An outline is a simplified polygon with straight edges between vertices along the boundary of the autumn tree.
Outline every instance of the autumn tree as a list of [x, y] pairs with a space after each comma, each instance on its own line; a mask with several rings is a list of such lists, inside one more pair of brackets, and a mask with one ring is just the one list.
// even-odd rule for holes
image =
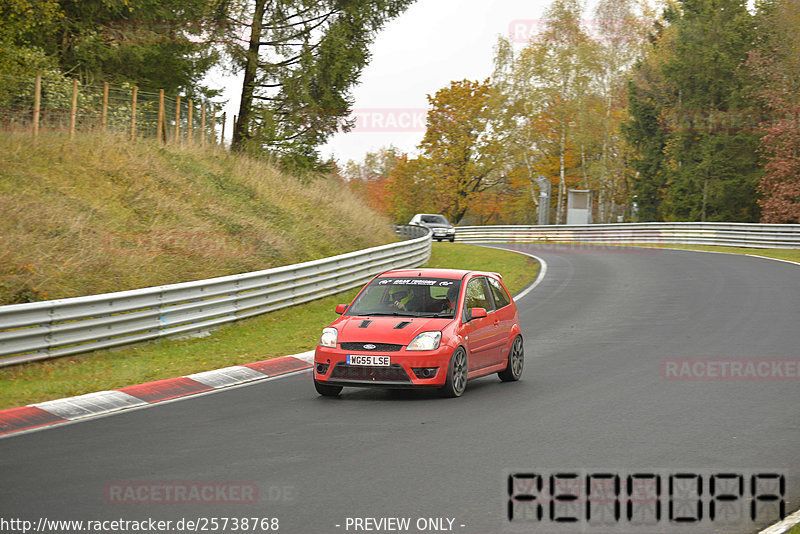
[[758, 27], [762, 29], [759, 42], [748, 58], [748, 67], [758, 82], [753, 92], [761, 103], [768, 119], [760, 124], [760, 131], [763, 135], [759, 147], [765, 170], [759, 184], [759, 190], [763, 196], [760, 202], [762, 223], [800, 223], [800, 120], [800, 54], [800, 13], [795, 2], [788, 0], [777, 0], [760, 3], [757, 15]]
[[465, 80], [451, 83], [449, 87], [441, 89], [433, 96], [427, 97], [431, 108], [428, 112], [425, 136], [419, 146], [428, 162], [427, 169], [441, 212], [454, 224], [460, 222], [478, 195], [502, 179], [498, 174], [500, 167], [498, 159], [500, 152], [498, 142], [493, 136], [490, 125], [491, 116], [490, 109], [491, 87], [488, 79], [482, 82]]
[[568, 1], [555, 1], [547, 11], [542, 33], [533, 37], [520, 51], [516, 51], [508, 39], [500, 38], [496, 47], [493, 86], [497, 95], [494, 112], [502, 126], [496, 129], [502, 141], [507, 176], [526, 174], [531, 184], [529, 190], [533, 204], [538, 204], [534, 179], [544, 177], [558, 184], [555, 222], [562, 222], [567, 187], [591, 188], [599, 192], [600, 220], [609, 220], [616, 209], [615, 202], [625, 203], [627, 190], [627, 157], [629, 149], [620, 131], [621, 125], [627, 119], [625, 91], [626, 78], [645, 40], [647, 15], [630, 0], [605, 0], [598, 3], [593, 25], [587, 24], [580, 3]]
[[390, 171], [385, 187], [388, 208], [388, 212], [393, 220], [398, 223], [406, 223], [417, 213], [443, 213], [442, 204], [438, 195], [438, 187], [430, 173], [431, 161], [424, 156], [416, 157], [410, 157], [406, 154], [401, 154]]
[[566, 165], [568, 145], [571, 137], [585, 127], [585, 116], [581, 116], [588, 98], [591, 72], [594, 67], [594, 47], [582, 23], [584, 7], [576, 0], [555, 0], [546, 10], [544, 18], [544, 31], [522, 54], [522, 61], [529, 62], [535, 86], [558, 129], [558, 141], [559, 173], [556, 216], [556, 224], [563, 222], [567, 184], [566, 177], [567, 169]]
[[605, 223], [612, 222], [617, 202], [626, 203], [628, 191], [627, 184], [631, 175], [628, 160], [630, 149], [622, 133], [622, 126], [628, 118], [626, 91], [627, 81], [634, 64], [643, 52], [650, 21], [653, 15], [648, 9], [638, 10], [633, 0], [600, 0], [595, 9], [596, 42], [597, 90], [600, 107], [596, 125], [592, 132], [599, 144], [594, 161], [588, 167], [583, 159], [582, 164], [594, 178], [591, 188], [598, 191], [598, 211], [597, 222]]
[[392, 211], [387, 190], [387, 186], [394, 168], [402, 158], [399, 150], [393, 146], [387, 146], [375, 152], [368, 152], [362, 161], [358, 162], [351, 160], [347, 162], [340, 173], [350, 188], [354, 190], [374, 209], [379, 212], [391, 215]]
[[495, 136], [502, 151], [500, 159], [504, 176], [525, 179], [514, 183], [528, 191], [533, 208], [551, 210], [550, 206], [540, 206], [535, 179], [541, 176], [551, 179], [558, 176], [563, 162], [566, 171], [574, 166], [569, 143], [563, 161], [558, 114], [553, 116], [545, 94], [537, 82], [537, 73], [541, 67], [535, 63], [530, 47], [526, 47], [519, 53], [515, 53], [512, 43], [508, 39], [500, 37], [495, 49], [495, 67], [492, 79], [494, 92], [491, 102], [493, 119], [495, 123]]

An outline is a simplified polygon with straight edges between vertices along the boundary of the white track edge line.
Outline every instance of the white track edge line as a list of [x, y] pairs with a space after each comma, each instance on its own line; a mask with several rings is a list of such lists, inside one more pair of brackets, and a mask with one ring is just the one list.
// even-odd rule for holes
[[780, 521], [759, 532], [758, 534], [783, 534], [789, 531], [791, 528], [800, 523], [800, 510], [799, 510]]
[[[740, 256], [745, 256], [782, 262], [800, 266], [800, 262], [778, 258], [742, 252], [718, 251], [714, 251], [690, 249], [670, 247], [659, 247], [636, 245], [622, 245], [625, 246], [631, 246], [641, 248], [648, 248], [654, 250], [669, 250], [689, 252], [693, 252], [717, 254], [724, 254]], [[780, 249], [783, 250], [795, 250], [793, 249]]]
[[[540, 266], [539, 272], [534, 282], [527, 287], [520, 293], [514, 297], [515, 301], [521, 299], [531, 292], [535, 288], [540, 284], [546, 275], [547, 271], [547, 264], [545, 260], [535, 255], [520, 251], [510, 250], [513, 252], [521, 254], [532, 258], [539, 262]], [[503, 249], [507, 251], [511, 249]]]
[[477, 246], [499, 250], [504, 250], [527, 256], [536, 260], [541, 265], [536, 279], [519, 293], [513, 297], [514, 301], [520, 300], [541, 283], [545, 276], [547, 271], [547, 262], [543, 259], [535, 255], [525, 252], [517, 250], [503, 248], [485, 244], [474, 244]]

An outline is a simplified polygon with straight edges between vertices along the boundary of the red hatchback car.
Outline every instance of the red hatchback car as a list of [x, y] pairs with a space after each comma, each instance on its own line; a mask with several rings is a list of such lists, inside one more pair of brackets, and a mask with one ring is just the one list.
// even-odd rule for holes
[[517, 308], [497, 273], [444, 269], [409, 269], [389, 271], [376, 276], [364, 287], [349, 306], [341, 304], [335, 308], [341, 317], [324, 329], [315, 353], [314, 381], [317, 392], [325, 396], [337, 396], [344, 386], [401, 388], [416, 387], [439, 388], [446, 397], [459, 397], [464, 391], [468, 380], [497, 372], [502, 381], [519, 381], [524, 363], [524, 352]]

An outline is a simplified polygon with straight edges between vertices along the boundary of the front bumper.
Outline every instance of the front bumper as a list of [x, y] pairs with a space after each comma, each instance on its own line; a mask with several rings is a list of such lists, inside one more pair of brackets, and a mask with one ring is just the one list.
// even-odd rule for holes
[[455, 236], [455, 229], [436, 228], [432, 228], [433, 238], [440, 239], [444, 238], [449, 239]]
[[320, 384], [356, 387], [380, 387], [397, 388], [440, 387], [444, 385], [450, 358], [454, 349], [444, 345], [433, 351], [417, 351], [381, 352], [380, 356], [389, 356], [391, 364], [386, 366], [347, 365], [348, 354], [369, 355], [362, 351], [350, 351], [318, 346], [315, 353], [314, 370], [314, 379]]

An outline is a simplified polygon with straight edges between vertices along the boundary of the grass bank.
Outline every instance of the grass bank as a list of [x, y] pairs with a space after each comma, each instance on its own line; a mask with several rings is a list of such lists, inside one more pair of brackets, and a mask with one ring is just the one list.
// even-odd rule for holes
[[[155, 343], [32, 364], [0, 370], [0, 409], [18, 406], [96, 391], [113, 389], [129, 385], [297, 353], [313, 349], [322, 329], [336, 317], [334, 310], [336, 304], [350, 302], [357, 291], [349, 292], [249, 319], [212, 332], [207, 337], [181, 340], [165, 340]], [[486, 270], [501, 273], [508, 288], [514, 294], [535, 278], [538, 272], [538, 263], [525, 256], [506, 251], [461, 244], [434, 243], [428, 267]]]
[[0, 305], [101, 293], [188, 281], [257, 270], [320, 258], [387, 243], [395, 239], [389, 221], [371, 210], [347, 188], [326, 175], [301, 178], [284, 174], [266, 162], [217, 149], [134, 142], [112, 136], [81, 134], [71, 141], [66, 134], [42, 133], [34, 144], [28, 134], [0, 133]]

